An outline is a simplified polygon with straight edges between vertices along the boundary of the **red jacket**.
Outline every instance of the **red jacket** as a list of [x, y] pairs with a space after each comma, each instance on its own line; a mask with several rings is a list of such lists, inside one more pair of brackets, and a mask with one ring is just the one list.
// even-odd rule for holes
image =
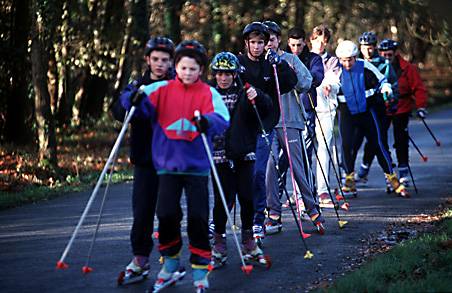
[[397, 53], [395, 62], [398, 62], [400, 66], [402, 72], [398, 79], [399, 95], [398, 109], [396, 114], [400, 114], [410, 112], [413, 110], [414, 106], [418, 109], [421, 108], [425, 108], [427, 104], [427, 94], [426, 89], [417, 70], [416, 66], [408, 62], [404, 59]]

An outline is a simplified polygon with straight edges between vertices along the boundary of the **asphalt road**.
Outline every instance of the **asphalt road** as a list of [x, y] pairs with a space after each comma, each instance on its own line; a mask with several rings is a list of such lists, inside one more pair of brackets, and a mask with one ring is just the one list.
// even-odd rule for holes
[[[382, 230], [389, 222], [403, 221], [410, 216], [431, 211], [444, 199], [452, 194], [452, 110], [443, 110], [429, 116], [427, 121], [443, 144], [440, 148], [436, 147], [423, 125], [417, 120], [410, 122], [410, 133], [429, 160], [425, 164], [411, 147], [411, 165], [419, 191], [409, 199], [398, 198], [384, 193], [384, 176], [375, 161], [371, 170], [369, 184], [360, 191], [358, 198], [350, 200], [351, 208], [348, 213], [340, 212], [341, 216], [350, 223], [341, 231], [332, 210], [326, 210], [326, 236], [314, 235], [306, 241], [315, 256], [310, 261], [303, 258], [304, 250], [289, 211], [284, 211], [284, 232], [265, 238], [265, 253], [271, 256], [274, 265], [268, 271], [256, 268], [250, 276], [245, 276], [239, 268], [239, 259], [233, 248], [232, 237], [228, 237], [229, 257], [227, 266], [210, 274], [210, 291], [221, 292], [245, 292], [304, 291], [305, 285], [324, 274], [339, 273], [343, 270], [344, 260], [355, 255], [362, 244], [361, 240], [370, 234]], [[101, 193], [78, 236], [66, 260], [70, 267], [63, 271], [54, 268], [85, 206], [90, 192], [65, 195], [53, 200], [0, 212], [0, 291], [5, 292], [143, 292], [152, 284], [159, 269], [157, 253], [153, 252], [151, 258], [152, 267], [149, 280], [139, 284], [117, 288], [116, 283], [117, 275], [131, 259], [129, 232], [132, 220], [130, 203], [131, 183], [112, 186], [109, 193], [101, 226], [91, 262], [94, 271], [85, 277], [80, 270], [84, 264], [95, 224]], [[166, 292], [193, 292], [190, 270], [187, 278]], [[188, 268], [188, 250], [185, 245], [182, 259]], [[311, 228], [311, 224], [305, 221], [304, 226]], [[187, 243], [186, 234], [183, 241]]]

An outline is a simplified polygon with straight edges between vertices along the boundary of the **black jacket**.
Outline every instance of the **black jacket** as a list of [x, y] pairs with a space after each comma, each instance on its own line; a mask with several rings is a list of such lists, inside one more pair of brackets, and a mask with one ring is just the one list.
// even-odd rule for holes
[[[224, 137], [218, 137], [214, 138], [214, 150], [217, 151], [223, 148], [225, 149], [226, 157], [233, 160], [242, 159], [248, 154], [256, 150], [257, 135], [262, 132], [261, 127], [259, 123], [254, 109], [247, 97], [244, 89], [235, 85], [227, 90], [223, 90], [214, 85], [223, 98], [228, 95], [235, 94], [237, 95], [237, 100], [231, 110], [229, 108], [230, 116], [230, 125], [226, 131]], [[271, 111], [272, 107], [272, 98], [260, 90], [256, 89], [258, 95], [255, 99], [257, 108], [262, 119], [265, 119]]]
[[[279, 104], [273, 67], [266, 59], [265, 61], [263, 54], [259, 61], [253, 61], [245, 54], [238, 56], [241, 65], [245, 67], [245, 71], [240, 76], [243, 83], [247, 82], [254, 87], [262, 91], [271, 97], [272, 101], [272, 107], [270, 112], [265, 119], [263, 118], [264, 125], [267, 131], [271, 131], [278, 123], [280, 116]], [[297, 82], [297, 77], [293, 69], [288, 65], [286, 61], [283, 60], [277, 67], [278, 81], [279, 79], [280, 94], [286, 93], [292, 90], [295, 86]]]

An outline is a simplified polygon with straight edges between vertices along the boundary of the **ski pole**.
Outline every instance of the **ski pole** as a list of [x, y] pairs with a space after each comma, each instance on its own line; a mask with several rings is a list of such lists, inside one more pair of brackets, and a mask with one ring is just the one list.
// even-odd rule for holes
[[424, 125], [432, 137], [438, 147], [441, 146], [441, 142], [437, 139], [430, 128], [427, 124], [425, 120], [425, 118], [421, 117], [420, 118], [422, 121]]
[[[259, 124], [261, 128], [262, 134], [267, 146], [270, 150], [270, 154], [273, 160], [274, 166], [278, 177], [281, 178], [281, 173], [279, 167], [277, 163], [277, 157], [271, 148], [271, 144], [268, 138], [268, 135], [256, 105], [254, 99], [250, 101], [256, 115]], [[312, 236], [309, 234], [304, 232], [302, 226], [301, 220], [296, 214], [293, 207], [289, 204], [290, 209], [295, 221], [298, 230], [302, 240], [302, 242], [305, 248], [306, 252], [304, 256], [305, 259], [311, 259], [314, 255], [309, 249], [306, 242], [305, 238]], [[290, 204], [290, 197], [287, 189], [283, 183], [283, 190], [286, 197]], [[249, 84], [245, 84], [245, 88], [249, 88]], [[243, 86], [240, 79], [238, 79], [242, 86]]]
[[415, 189], [416, 195], [418, 192], [418, 190], [416, 186], [414, 178], [412, 172], [411, 168], [409, 164], [407, 164], [408, 169], [410, 174], [410, 176], [412, 180], [414, 189]]
[[[100, 208], [95, 230], [91, 241], [89, 250], [87, 255], [87, 259], [85, 264], [82, 268], [82, 272], [85, 274], [89, 273], [93, 271], [93, 268], [89, 266], [95, 241], [96, 241], [98, 232], [100, 225], [103, 213], [104, 206], [108, 192], [115, 166], [119, 151], [119, 147], [118, 149], [114, 156], [110, 167], [110, 171], [108, 175], [108, 180], [106, 186], [104, 190], [103, 196]], [[125, 122], [129, 113], [130, 112], [126, 112], [124, 119]]]
[[[250, 274], [253, 268], [253, 265], [247, 265], [244, 260], [244, 257], [240, 248], [240, 245], [236, 233], [235, 229], [233, 229], [233, 222], [230, 215], [228, 207], [223, 190], [213, 159], [211, 153], [209, 145], [207, 139], [206, 135], [204, 133], [200, 132], [201, 137], [205, 148], [212, 171], [220, 196], [222, 202], [224, 207], [228, 222], [231, 226], [231, 229], [233, 236], [234, 241], [241, 260], [242, 265], [241, 270], [246, 274]], [[200, 110], [195, 110], [194, 114], [195, 118], [199, 121], [201, 117], [200, 116]]]
[[[319, 124], [319, 128], [321, 131], [322, 136], [325, 144], [326, 149], [328, 153], [330, 160], [333, 161], [332, 155], [327, 142], [323, 128], [320, 122], [320, 120], [314, 106], [314, 104], [311, 96], [308, 92], [308, 97], [312, 108], [316, 118]], [[349, 209], [349, 204], [345, 197], [345, 196], [342, 189], [342, 183], [340, 179], [339, 175], [333, 163], [333, 168], [337, 182], [338, 182], [339, 188], [338, 188], [344, 201], [343, 208], [347, 210]]]
[[[128, 127], [128, 123], [129, 123], [137, 107], [132, 106], [126, 119], [123, 124], [120, 132], [110, 153], [106, 163], [98, 179], [94, 189], [91, 195], [81, 216], [77, 225], [72, 234], [70, 239], [63, 252], [60, 258], [57, 262], [56, 269], [67, 269], [69, 265], [64, 262], [66, 257], [69, 252], [78, 233], [80, 228], [86, 217], [89, 211], [96, 196], [106, 174], [108, 167], [112, 162], [114, 157], [117, 152], [124, 137]], [[142, 93], [144, 89], [143, 85], [137, 92], [136, 96]]]
[[408, 135], [409, 139], [421, 157], [421, 159], [425, 162], [427, 162], [428, 158], [428, 157], [423, 155], [423, 154], [412, 138], [408, 133]]

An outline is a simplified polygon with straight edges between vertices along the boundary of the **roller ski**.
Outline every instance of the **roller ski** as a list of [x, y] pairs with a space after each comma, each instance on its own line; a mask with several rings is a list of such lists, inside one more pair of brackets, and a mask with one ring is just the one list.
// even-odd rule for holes
[[212, 269], [217, 269], [222, 267], [226, 264], [227, 258], [227, 254], [226, 237], [223, 233], [223, 235], [217, 233], [213, 233], [213, 242], [214, 240], [212, 251], [212, 256], [210, 266], [211, 264]]
[[361, 165], [358, 171], [355, 176], [355, 181], [364, 185], [368, 182], [369, 166], [365, 164], [361, 164]]
[[242, 251], [245, 263], [248, 265], [256, 265], [268, 269], [271, 267], [271, 261], [269, 256], [263, 254], [262, 250], [257, 244], [253, 236], [251, 231], [247, 230], [242, 231]]
[[409, 198], [410, 196], [409, 192], [406, 189], [404, 185], [400, 183], [395, 172], [391, 174], [385, 174], [386, 180], [390, 183], [392, 188], [398, 197], [399, 196], [405, 198]]
[[342, 192], [344, 195], [345, 196], [350, 196], [357, 197], [357, 192], [355, 178], [355, 173], [353, 172], [351, 173], [346, 175], [345, 182], [345, 183], [342, 187]]
[[119, 274], [117, 281], [117, 285], [119, 286], [126, 285], [143, 281], [144, 280], [148, 277], [150, 268], [149, 263], [146, 261], [144, 265], [142, 266], [139, 265], [139, 262], [135, 256], [134, 259], [127, 265], [126, 269]]
[[186, 273], [185, 268], [179, 266], [179, 260], [178, 256], [176, 257], [172, 257], [164, 256], [163, 259], [163, 266], [157, 276], [157, 279], [152, 288], [147, 292], [152, 292], [154, 293], [159, 292], [164, 289], [170, 286], [174, 285], [179, 281], [183, 279]]
[[334, 191], [336, 201], [334, 205], [335, 205], [335, 209], [339, 209], [339, 208], [345, 211], [349, 211], [349, 203], [345, 201], [345, 199], [342, 195], [340, 191], [336, 188]]
[[265, 233], [266, 235], [270, 235], [278, 233], [282, 231], [282, 225], [281, 216], [273, 215], [269, 215], [265, 222]]
[[402, 183], [405, 187], [409, 187], [409, 186], [411, 182], [409, 176], [409, 171], [408, 167], [399, 167], [399, 181], [401, 185]]
[[192, 267], [193, 277], [194, 282], [193, 283], [195, 287], [197, 293], [202, 293], [207, 292], [207, 290], [209, 286], [208, 277], [207, 279], [209, 272], [209, 268], [208, 266], [194, 265], [193, 263]]
[[263, 239], [264, 241], [265, 235], [265, 231], [264, 226], [258, 225], [254, 225], [253, 228], [253, 236], [256, 244], [261, 248], [263, 248], [264, 244]]
[[321, 235], [324, 235], [326, 231], [324, 224], [324, 220], [322, 216], [319, 214], [318, 213], [311, 215], [311, 217], [310, 218], [315, 228], [308, 232], [311, 234], [314, 233], [317, 233]]

